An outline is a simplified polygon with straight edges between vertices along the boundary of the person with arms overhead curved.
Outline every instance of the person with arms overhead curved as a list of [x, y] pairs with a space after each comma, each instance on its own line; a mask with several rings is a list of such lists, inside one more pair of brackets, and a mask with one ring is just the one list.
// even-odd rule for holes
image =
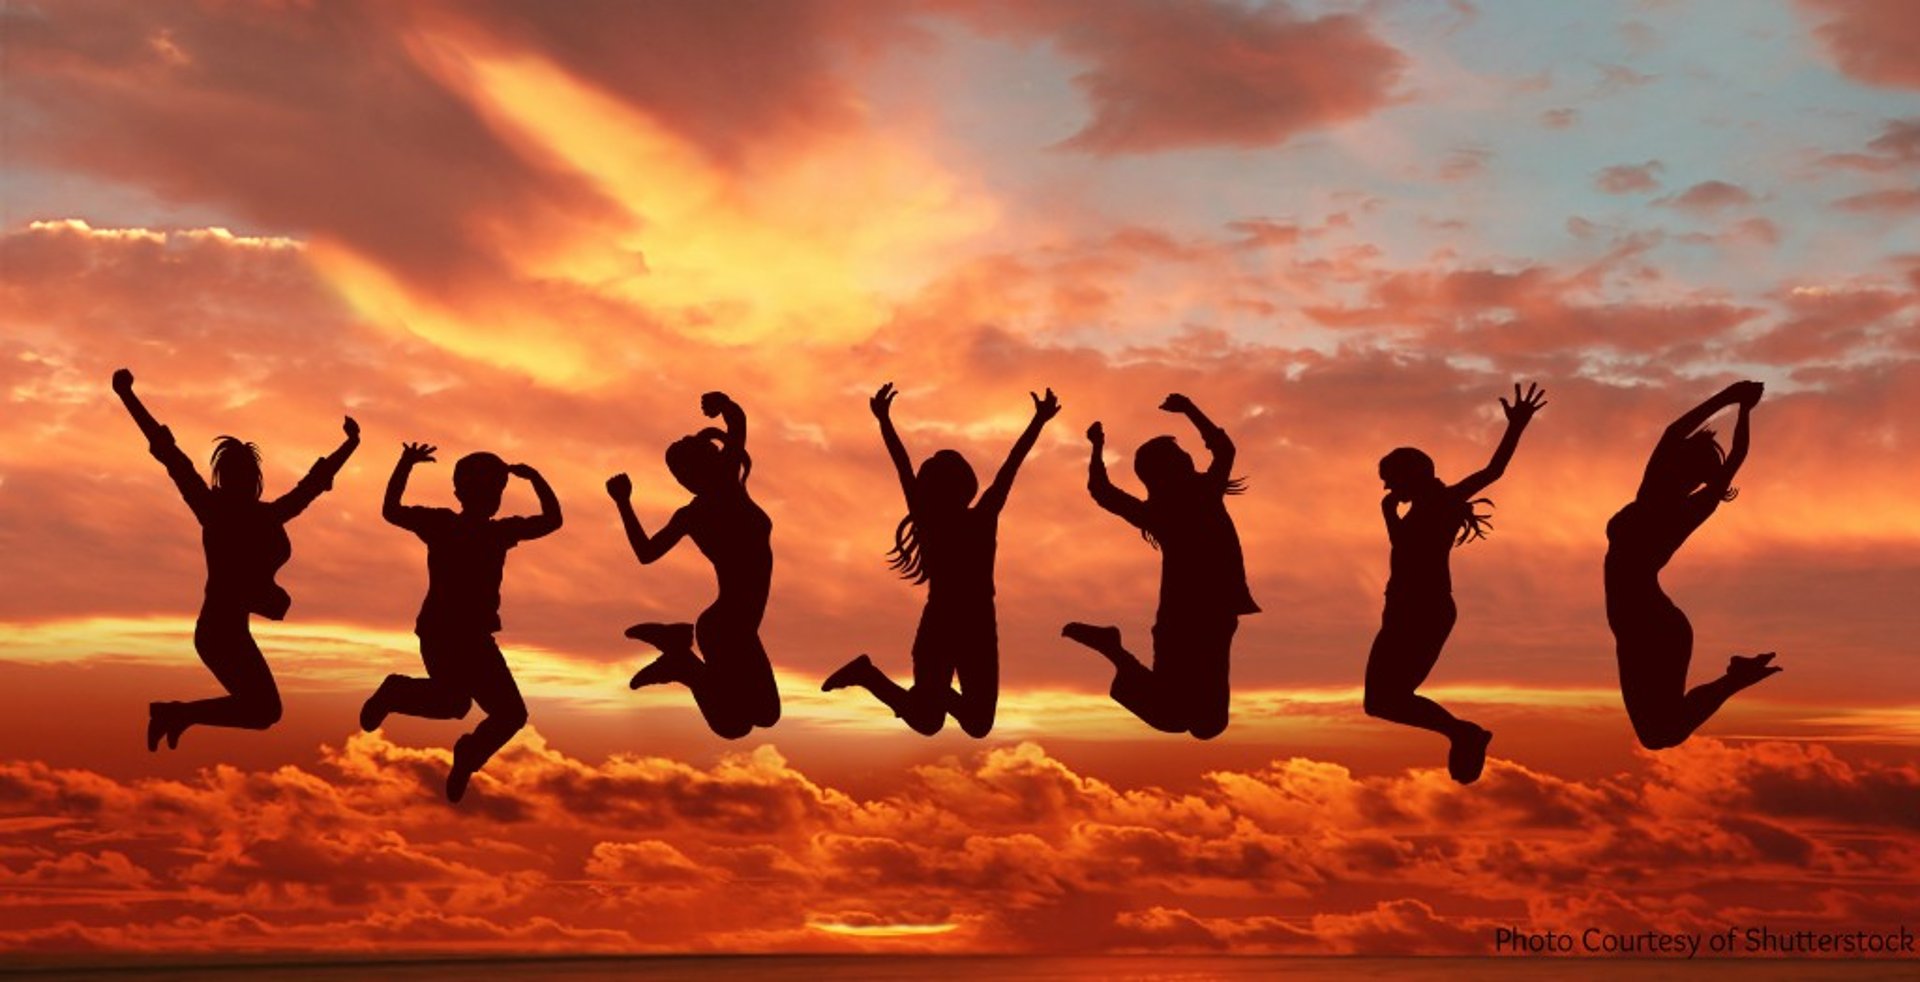
[[[456, 739], [445, 794], [451, 802], [461, 801], [471, 777], [528, 721], [527, 708], [493, 634], [500, 629], [500, 592], [506, 552], [521, 542], [546, 536], [562, 527], [559, 501], [540, 472], [522, 462], [510, 465], [487, 451], [468, 454], [456, 463], [452, 479], [460, 511], [401, 504], [412, 467], [434, 460], [434, 446], [406, 443], [386, 490], [382, 514], [387, 522], [416, 534], [428, 547], [429, 588], [415, 623], [426, 679], [390, 674], [362, 706], [359, 724], [371, 733], [391, 712], [432, 719], [463, 719], [476, 702], [487, 715], [473, 731]], [[542, 508], [538, 515], [495, 518], [510, 475], [529, 481]]]
[[1492, 733], [1472, 722], [1457, 718], [1435, 702], [1415, 692], [1434, 667], [1456, 620], [1449, 565], [1452, 548], [1484, 536], [1488, 516], [1477, 513], [1476, 506], [1492, 503], [1476, 496], [1502, 476], [1532, 415], [1545, 405], [1543, 391], [1530, 383], [1524, 394], [1516, 383], [1513, 403], [1500, 399], [1508, 426], [1487, 467], [1450, 486], [1438, 478], [1432, 458], [1411, 446], [1393, 450], [1380, 460], [1379, 473], [1387, 492], [1380, 504], [1390, 540], [1390, 570], [1381, 625], [1370, 651], [1365, 676], [1364, 708], [1368, 715], [1441, 734], [1449, 739], [1448, 770], [1453, 779], [1464, 784], [1479, 779]]
[[[1609, 520], [1606, 530], [1609, 544], [1604, 567], [1607, 620], [1614, 634], [1624, 702], [1637, 737], [1647, 749], [1665, 749], [1683, 743], [1734, 694], [1782, 670], [1771, 664], [1774, 652], [1732, 657], [1722, 677], [1688, 690], [1686, 686], [1693, 645], [1693, 630], [1685, 615], [1662, 590], [1657, 576], [1685, 541], [1724, 502], [1736, 497], [1731, 482], [1748, 454], [1750, 413], [1764, 393], [1761, 382], [1743, 381], [1731, 385], [1675, 421], [1665, 431], [1649, 459], [1636, 496]], [[1703, 424], [1722, 409], [1738, 405], [1738, 413], [1730, 448], [1724, 451]]]
[[114, 373], [111, 385], [147, 439], [151, 454], [162, 463], [201, 527], [207, 570], [204, 600], [195, 627], [194, 648], [228, 695], [189, 702], [166, 701], [150, 703], [146, 745], [153, 752], [162, 740], [174, 749], [184, 731], [195, 724], [265, 730], [280, 720], [283, 708], [273, 675], [250, 631], [251, 614], [280, 621], [290, 608], [290, 596], [273, 579], [292, 554], [285, 526], [332, 485], [332, 480], [359, 443], [359, 426], [350, 416], [343, 419], [344, 441], [332, 454], [318, 460], [294, 488], [275, 500], [265, 501], [258, 448], [231, 436], [219, 436], [211, 461], [213, 480], [209, 486], [178, 446], [170, 430], [155, 419], [134, 392], [134, 375], [124, 367]]
[[1086, 433], [1092, 444], [1088, 488], [1096, 503], [1136, 527], [1162, 554], [1159, 603], [1152, 631], [1153, 668], [1146, 668], [1123, 645], [1119, 628], [1072, 622], [1061, 633], [1105, 656], [1116, 668], [1111, 697], [1155, 729], [1209, 739], [1224, 731], [1229, 718], [1229, 650], [1240, 616], [1260, 612], [1249, 591], [1240, 541], [1224, 499], [1243, 490], [1243, 483], [1230, 476], [1236, 451], [1229, 437], [1183, 394], [1170, 394], [1159, 408], [1189, 417], [1213, 458], [1203, 473], [1172, 436], [1155, 437], [1137, 449], [1132, 467], [1148, 492], [1144, 502], [1112, 485], [1103, 460], [1104, 430], [1098, 421]]
[[746, 448], [746, 415], [724, 392], [709, 392], [700, 399], [703, 413], [724, 420], [725, 429], [708, 428], [672, 443], [666, 451], [666, 464], [678, 482], [695, 496], [650, 537], [645, 531], [631, 505], [632, 481], [623, 473], [607, 480], [607, 489], [619, 511], [631, 547], [642, 564], [653, 564], [687, 536], [713, 565], [718, 583], [718, 597], [693, 623], [641, 623], [627, 629], [626, 636], [658, 647], [660, 656], [632, 676], [631, 688], [675, 682], [687, 686], [712, 731], [728, 740], [743, 737], [757, 727], [771, 727], [780, 717], [780, 700], [772, 668], [759, 633], [769, 594], [773, 557], [770, 545], [771, 521], [746, 490], [752, 464]]
[[931, 736], [939, 731], [950, 714], [966, 734], [978, 738], [990, 733], [997, 707], [999, 664], [993, 576], [999, 518], [1017, 473], [1045, 424], [1059, 412], [1060, 405], [1051, 388], [1043, 396], [1031, 394], [1034, 414], [989, 487], [974, 500], [978, 480], [970, 464], [954, 449], [939, 450], [923, 462], [917, 474], [889, 415], [895, 389], [889, 382], [869, 401], [907, 502], [908, 513], [896, 527], [891, 564], [903, 577], [928, 586], [928, 597], [912, 646], [913, 686], [901, 687], [862, 654], [831, 674], [821, 686], [825, 692], [852, 686], [865, 688], [917, 732]]

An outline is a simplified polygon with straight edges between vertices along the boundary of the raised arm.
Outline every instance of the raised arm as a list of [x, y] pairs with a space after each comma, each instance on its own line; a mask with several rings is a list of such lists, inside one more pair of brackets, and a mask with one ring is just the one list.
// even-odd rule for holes
[[163, 465], [187, 504], [196, 516], [200, 516], [210, 494], [208, 487], [191, 462], [178, 447], [171, 431], [152, 416], [134, 391], [134, 377], [129, 369], [121, 368], [112, 375], [112, 387], [148, 441], [150, 453]]
[[1502, 476], [1515, 451], [1520, 438], [1535, 412], [1546, 405], [1544, 391], [1535, 384], [1529, 383], [1524, 395], [1517, 382], [1514, 387], [1514, 400], [1511, 404], [1503, 397], [1499, 400], [1507, 420], [1507, 428], [1488, 465], [1452, 486], [1451, 491], [1465, 498], [1472, 498]]
[[704, 414], [710, 418], [719, 417], [724, 425], [724, 429], [703, 431], [717, 434], [727, 453], [739, 457], [743, 479], [751, 473], [751, 459], [746, 450], [747, 432], [747, 422], [745, 412], [723, 392], [713, 391], [702, 395], [701, 407]]
[[630, 545], [637, 559], [643, 564], [650, 564], [665, 556], [685, 535], [684, 509], [676, 512], [658, 533], [650, 537], [645, 531], [633, 509], [630, 498], [632, 489], [631, 479], [623, 473], [608, 479], [606, 487], [618, 510]]
[[893, 399], [898, 395], [892, 382], [883, 385], [870, 400], [870, 408], [879, 423], [884, 443], [894, 466], [910, 511], [915, 497], [915, 480], [911, 460], [890, 417], [890, 410]]
[[1088, 428], [1087, 435], [1091, 445], [1088, 480], [1088, 488], [1094, 501], [1105, 509], [1137, 527], [1145, 526], [1145, 506], [1143, 502], [1112, 484], [1104, 463], [1104, 431], [1101, 423], [1097, 421]]
[[1224, 430], [1215, 424], [1187, 397], [1178, 393], [1168, 395], [1159, 408], [1166, 411], [1185, 415], [1201, 434], [1203, 442], [1213, 457], [1206, 473], [1209, 483], [1224, 487], [1231, 478], [1231, 472], [1236, 456], [1236, 448]]
[[978, 507], [995, 512], [1004, 506], [1019, 468], [1032, 448], [1045, 424], [1059, 412], [1060, 405], [1053, 391], [1048, 387], [1044, 397], [1029, 392], [1034, 404], [1033, 415], [1028, 425], [1014, 444], [992, 483], [979, 498]]
[[418, 515], [426, 510], [404, 506], [401, 502], [411, 470], [418, 463], [435, 461], [433, 455], [438, 448], [427, 444], [403, 443], [403, 449], [388, 483], [383, 502], [382, 517], [390, 523], [410, 530], [416, 530]]
[[518, 517], [508, 520], [517, 538], [524, 541], [545, 536], [559, 529], [562, 525], [562, 516], [559, 502], [550, 485], [536, 469], [524, 463], [518, 463], [508, 466], [509, 475], [520, 477], [530, 482], [541, 507], [541, 512], [534, 516]]
[[1709, 485], [1708, 489], [1716, 499], [1724, 498], [1748, 453], [1750, 438], [1750, 414], [1762, 391], [1757, 383], [1753, 383], [1753, 388], [1743, 391], [1737, 418], [1726, 457], [1719, 477]]
[[344, 441], [333, 453], [318, 460], [304, 477], [286, 494], [275, 500], [272, 507], [282, 522], [287, 521], [301, 513], [320, 494], [331, 489], [333, 479], [360, 443], [359, 426], [352, 417], [345, 417], [343, 423]]
[[[1690, 437], [1715, 415], [1729, 406], [1738, 404], [1749, 410], [1759, 399], [1764, 391], [1762, 383], [1750, 380], [1733, 383], [1678, 418], [1666, 428], [1648, 463], [1647, 474], [1643, 476], [1640, 492], [1642, 497], [1647, 489], [1647, 478], [1651, 473], [1655, 461], [1662, 452], [1668, 451]], [[1740, 459], [1745, 457], [1745, 441], [1741, 439]], [[1730, 453], [1728, 462], [1736, 470], [1738, 465]], [[1727, 476], [1730, 483], [1732, 474], [1730, 470]], [[1736, 423], [1736, 429], [1743, 428]]]

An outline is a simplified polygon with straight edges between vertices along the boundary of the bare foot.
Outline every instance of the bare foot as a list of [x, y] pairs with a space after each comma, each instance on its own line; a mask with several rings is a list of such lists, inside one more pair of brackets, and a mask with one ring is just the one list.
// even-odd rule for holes
[[1098, 652], [1112, 662], [1117, 669], [1123, 667], [1126, 660], [1131, 660], [1131, 655], [1126, 652], [1122, 643], [1122, 635], [1118, 627], [1089, 625], [1081, 622], [1070, 622], [1062, 628], [1062, 635]]
[[831, 691], [856, 685], [863, 685], [875, 670], [868, 655], [861, 654], [841, 668], [829, 675], [822, 685], [822, 691]]
[[1449, 773], [1454, 780], [1462, 784], [1471, 784], [1481, 776], [1486, 758], [1486, 751], [1492, 736], [1491, 732], [1472, 724], [1465, 724], [1470, 728], [1452, 739], [1448, 759]]
[[645, 686], [688, 681], [684, 670], [687, 660], [692, 658], [691, 654], [683, 649], [666, 650], [666, 652], [634, 674], [630, 681], [630, 688], [637, 689]]
[[385, 682], [367, 699], [360, 710], [359, 724], [364, 732], [372, 732], [379, 728], [390, 711], [383, 696], [386, 686]]
[[1766, 652], [1751, 656], [1734, 656], [1730, 658], [1725, 675], [1742, 689], [1757, 683], [1765, 678], [1784, 670], [1780, 667], [1770, 664], [1777, 654], [1773, 652]]
[[147, 731], [147, 744], [150, 752], [156, 752], [160, 741], [164, 737], [170, 749], [176, 749], [181, 732], [185, 728], [177, 726], [174, 712], [180, 704], [176, 702], [152, 702], [149, 708], [150, 716]]
[[661, 623], [642, 623], [631, 626], [624, 632], [626, 637], [651, 645], [665, 653], [685, 651], [691, 652], [694, 641], [693, 625], [686, 623], [665, 624]]

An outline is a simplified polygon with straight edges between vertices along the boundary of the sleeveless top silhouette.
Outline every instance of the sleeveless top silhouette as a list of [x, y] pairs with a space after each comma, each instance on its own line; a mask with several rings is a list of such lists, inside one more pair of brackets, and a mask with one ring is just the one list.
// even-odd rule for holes
[[1609, 547], [1603, 564], [1609, 621], [1630, 631], [1635, 625], [1630, 614], [1645, 614], [1639, 603], [1651, 600], [1671, 606], [1658, 581], [1658, 575], [1694, 531], [1717, 510], [1721, 498], [1710, 492], [1697, 492], [1664, 509], [1637, 500], [1628, 503], [1609, 520], [1606, 529]]
[[1435, 491], [1429, 500], [1415, 499], [1398, 522], [1389, 524], [1390, 554], [1389, 561], [1390, 571], [1386, 589], [1388, 595], [1451, 593], [1450, 554], [1460, 530], [1460, 522], [1457, 512], [1449, 513], [1444, 497], [1451, 492], [1443, 488]]
[[922, 567], [927, 573], [928, 602], [941, 601], [946, 604], [967, 604], [991, 602], [995, 595], [994, 572], [997, 550], [997, 527], [1000, 511], [996, 508], [981, 508], [976, 505], [947, 515], [938, 522], [916, 522], [915, 535], [919, 542]]
[[332, 475], [326, 466], [316, 466], [290, 492], [271, 502], [209, 488], [164, 427], [164, 439], [150, 443], [150, 452], [166, 469], [201, 526], [207, 569], [205, 593], [209, 605], [237, 605], [251, 613], [281, 621], [290, 608], [291, 596], [275, 582], [276, 573], [291, 557], [291, 542], [283, 526], [331, 486]]

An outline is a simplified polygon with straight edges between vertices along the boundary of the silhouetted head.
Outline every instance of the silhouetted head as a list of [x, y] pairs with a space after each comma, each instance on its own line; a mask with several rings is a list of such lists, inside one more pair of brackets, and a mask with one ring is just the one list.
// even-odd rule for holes
[[964, 509], [971, 503], [978, 490], [977, 478], [971, 466], [959, 452], [949, 449], [943, 449], [928, 457], [922, 464], [916, 476], [916, 496], [920, 504], [930, 512], [949, 512]]
[[1179, 446], [1173, 436], [1158, 436], [1141, 445], [1134, 455], [1133, 470], [1148, 492], [1149, 496], [1174, 490], [1192, 481], [1198, 474], [1191, 456]]
[[1704, 429], [1694, 433], [1676, 445], [1656, 451], [1649, 467], [1649, 486], [1659, 494], [1683, 497], [1719, 477], [1725, 465], [1725, 452], [1717, 442], [1713, 431]]
[[1416, 492], [1428, 489], [1438, 481], [1434, 463], [1428, 455], [1416, 448], [1402, 447], [1390, 452], [1379, 461], [1379, 473], [1385, 489], [1403, 497], [1410, 497]]
[[456, 463], [453, 475], [455, 493], [464, 513], [483, 518], [489, 518], [498, 511], [508, 478], [508, 467], [501, 458], [489, 452], [476, 452], [465, 456]]
[[665, 460], [669, 470], [682, 486], [696, 495], [722, 489], [743, 482], [744, 476], [738, 463], [730, 459], [723, 448], [710, 437], [698, 436], [686, 436], [670, 444], [665, 453]]
[[237, 495], [250, 500], [258, 500], [264, 493], [259, 451], [257, 445], [224, 435], [217, 438], [211, 461], [213, 490], [226, 494]]

